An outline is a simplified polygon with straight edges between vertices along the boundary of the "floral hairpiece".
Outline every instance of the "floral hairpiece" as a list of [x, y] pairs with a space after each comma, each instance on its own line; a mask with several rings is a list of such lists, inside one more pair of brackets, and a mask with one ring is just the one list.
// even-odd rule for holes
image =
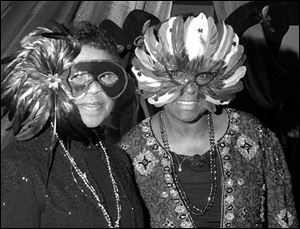
[[159, 107], [172, 102], [179, 96], [186, 83], [192, 78], [197, 78], [197, 82], [200, 96], [205, 102], [204, 104], [208, 110], [215, 111], [215, 105], [224, 105], [229, 103], [234, 98], [235, 93], [243, 89], [243, 83], [239, 80], [245, 75], [246, 67], [242, 65], [245, 59], [244, 50], [243, 46], [239, 44], [239, 39], [230, 25], [226, 25], [222, 20], [216, 26], [212, 17], [207, 17], [201, 12], [197, 17], [189, 16], [185, 22], [182, 16], [173, 17], [159, 25], [149, 26], [145, 23], [143, 39], [140, 46], [135, 49], [135, 56], [132, 61], [133, 65], [132, 70], [136, 77], [139, 89], [143, 97], [148, 99], [149, 103]]
[[52, 74], [48, 74], [48, 80], [47, 78], [49, 88], [55, 88], [57, 89], [59, 84], [61, 83], [62, 79], [60, 78], [59, 77], [57, 73], [53, 75]]

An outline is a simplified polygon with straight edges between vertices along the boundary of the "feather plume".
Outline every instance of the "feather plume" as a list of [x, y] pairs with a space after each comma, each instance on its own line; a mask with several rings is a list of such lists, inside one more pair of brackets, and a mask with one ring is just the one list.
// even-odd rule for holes
[[206, 16], [202, 13], [201, 13], [195, 18], [192, 17], [191, 21], [187, 27], [185, 45], [189, 59], [190, 61], [199, 56], [201, 57], [203, 55], [206, 45], [207, 41], [208, 29], [208, 25]]
[[159, 51], [161, 48], [162, 44], [158, 43], [154, 34], [154, 27], [151, 27], [146, 31], [144, 43], [148, 52], [149, 52], [150, 56], [153, 60], [153, 62], [156, 62], [161, 59], [161, 55]]
[[173, 102], [178, 96], [180, 94], [180, 90], [175, 90], [177, 91], [169, 91], [161, 96], [157, 97], [151, 97], [148, 99], [149, 103], [155, 105], [156, 107], [160, 107], [166, 104]]
[[239, 39], [237, 35], [235, 33], [234, 36], [232, 40], [232, 45], [230, 51], [229, 51], [224, 59], [225, 63], [225, 65], [228, 65], [228, 63], [232, 56], [238, 51], [239, 43]]
[[182, 52], [183, 52], [185, 47], [184, 46], [184, 22], [182, 17], [181, 16], [177, 16], [179, 17], [176, 17], [173, 23], [172, 31], [171, 36], [173, 50], [174, 56], [179, 57], [180, 59]]
[[[44, 27], [39, 27], [22, 39], [21, 44], [21, 49], [14, 55], [15, 59], [6, 66], [1, 84], [1, 106], [4, 106], [4, 115], [8, 114], [8, 118], [13, 122], [13, 128], [16, 139], [21, 140], [30, 139], [39, 133], [53, 115], [52, 107], [57, 103], [53, 100], [54, 96], [58, 100], [62, 99], [68, 103], [72, 103], [64, 97], [65, 93], [59, 83], [62, 80], [58, 77], [71, 66], [73, 60], [79, 53], [81, 49], [81, 45], [76, 39], [68, 36], [66, 30], [54, 32]], [[58, 34], [64, 36], [62, 39]]]
[[192, 80], [198, 84], [200, 97], [206, 100], [205, 107], [211, 111], [215, 111], [215, 105], [226, 104], [234, 97], [234, 93], [241, 90], [243, 87], [241, 79], [245, 74], [246, 68], [242, 65], [245, 59], [244, 50], [243, 46], [239, 44], [239, 38], [234, 32], [231, 26], [225, 24], [223, 20], [216, 25], [212, 17], [206, 17], [202, 12], [196, 17], [190, 16], [184, 21], [182, 16], [172, 17], [167, 21], [155, 26], [145, 26], [143, 45], [135, 50], [136, 57], [132, 61], [133, 66], [132, 71], [137, 79], [139, 88], [142, 92], [143, 97], [148, 99], [149, 103], [159, 107], [171, 102], [175, 100], [186, 83]]
[[231, 77], [223, 81], [224, 85], [225, 84], [223, 88], [225, 88], [230, 87], [234, 85], [244, 76], [246, 71], [246, 67], [244, 66], [240, 66], [234, 73]]
[[137, 48], [136, 50], [135, 48], [135, 54], [144, 67], [151, 70], [154, 70], [154, 66], [153, 68], [154, 63], [150, 56], [145, 53], [142, 49]]
[[40, 107], [35, 116], [34, 119], [31, 120], [24, 125], [18, 132], [15, 136], [17, 140], [26, 140], [30, 139], [40, 132], [40, 131], [44, 126], [48, 120], [50, 113], [49, 109], [48, 104], [46, 104], [41, 107]]
[[237, 50], [229, 59], [226, 67], [226, 71], [223, 73], [225, 74], [233, 68], [238, 65], [243, 63], [246, 57], [244, 54], [244, 47], [240, 45], [239, 45]]
[[218, 47], [218, 33], [217, 28], [212, 17], [208, 17], [207, 21], [208, 33], [207, 37], [205, 50], [203, 55], [204, 55], [206, 59], [210, 59], [215, 52]]
[[213, 57], [214, 60], [219, 60], [224, 58], [225, 54], [227, 54], [228, 50], [231, 46], [232, 44], [232, 40], [234, 36], [233, 30], [231, 26], [227, 25], [222, 21], [219, 27], [218, 32], [220, 31], [222, 33], [218, 33], [221, 35], [218, 38], [219, 42], [219, 46], [216, 52]]
[[172, 33], [172, 29], [175, 18], [176, 17], [173, 17], [168, 20], [168, 21], [163, 23], [160, 28], [159, 31], [159, 37], [160, 43], [161, 41], [164, 46], [164, 48], [168, 54], [173, 55], [173, 50], [171, 38]]

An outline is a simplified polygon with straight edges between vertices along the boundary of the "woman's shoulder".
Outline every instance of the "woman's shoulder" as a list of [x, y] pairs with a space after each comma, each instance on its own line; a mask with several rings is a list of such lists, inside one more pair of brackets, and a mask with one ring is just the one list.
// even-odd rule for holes
[[108, 153], [111, 156], [109, 157], [114, 157], [119, 161], [120, 161], [126, 165], [127, 168], [129, 164], [130, 166], [131, 164], [130, 160], [129, 158], [125, 151], [117, 144], [109, 144], [107, 145]]
[[146, 131], [150, 131], [151, 129], [150, 125], [151, 117], [147, 117], [149, 118], [146, 118], [132, 128], [122, 136], [121, 142], [132, 141], [134, 139], [138, 139], [142, 137], [142, 134]]
[[232, 108], [226, 108], [226, 112], [228, 113], [230, 122], [235, 125], [239, 127], [240, 132], [256, 131], [260, 130], [265, 129], [265, 128], [261, 121], [254, 115], [245, 111], [239, 110]]
[[126, 151], [126, 153], [133, 157], [144, 148], [147, 143], [149, 137], [153, 135], [150, 123], [152, 117], [148, 117], [139, 123], [125, 134], [122, 137], [118, 144], [118, 146], [122, 149]]
[[259, 119], [254, 115], [245, 111], [240, 110], [233, 108], [225, 108], [226, 112], [228, 113], [230, 117], [238, 119], [241, 123], [249, 122], [253, 125], [261, 125], [261, 123]]
[[231, 108], [226, 108], [227, 113], [229, 114], [230, 120], [230, 125], [234, 127], [235, 131], [236, 130], [243, 136], [251, 137], [253, 140], [260, 141], [274, 141], [278, 142], [278, 139], [275, 133], [261, 122], [256, 116], [250, 113], [243, 111]]

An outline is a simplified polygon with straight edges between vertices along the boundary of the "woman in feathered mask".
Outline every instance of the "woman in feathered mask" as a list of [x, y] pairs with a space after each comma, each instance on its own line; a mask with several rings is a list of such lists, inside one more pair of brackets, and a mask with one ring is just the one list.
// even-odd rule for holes
[[132, 70], [136, 77], [141, 95], [151, 104], [162, 109], [151, 117], [147, 118], [125, 135], [119, 145], [128, 152], [133, 162], [137, 182], [150, 213], [152, 227], [195, 227], [199, 228], [220, 227], [297, 227], [297, 220], [293, 200], [290, 176], [280, 144], [273, 132], [266, 128], [252, 115], [229, 108], [222, 109], [221, 105], [227, 105], [244, 86], [240, 79], [245, 76], [246, 68], [243, 64], [245, 58], [243, 46], [239, 44], [239, 39], [231, 26], [221, 21], [216, 26], [213, 19], [201, 13], [196, 17], [191, 16], [185, 19], [181, 16], [173, 17], [161, 24], [148, 27], [149, 23], [145, 23], [143, 36], [137, 42]]
[[121, 65], [115, 44], [101, 29], [86, 22], [80, 22], [67, 29], [61, 25], [57, 25], [59, 29], [55, 31], [42, 27], [36, 29], [21, 41], [21, 48], [10, 63], [5, 68], [1, 83], [1, 105], [3, 109], [3, 115], [7, 115], [11, 123], [11, 130], [16, 139], [1, 152], [1, 227], [73, 227], [92, 228], [143, 227], [143, 210], [134, 185], [130, 161], [125, 152], [118, 148], [107, 144], [103, 140], [103, 131], [105, 123], [113, 109], [115, 102], [122, 94], [126, 88], [128, 80], [126, 72]]

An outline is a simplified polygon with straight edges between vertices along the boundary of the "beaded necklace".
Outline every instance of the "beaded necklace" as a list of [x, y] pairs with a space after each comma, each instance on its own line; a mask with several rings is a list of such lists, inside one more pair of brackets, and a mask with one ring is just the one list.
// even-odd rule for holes
[[[209, 130], [210, 146], [210, 167], [211, 181], [210, 192], [209, 196], [207, 200], [207, 203], [204, 209], [201, 209], [196, 206], [190, 202], [184, 190], [176, 173], [173, 173], [174, 177], [174, 180], [177, 187], [178, 191], [184, 202], [188, 210], [192, 213], [196, 215], [202, 215], [208, 210], [211, 208], [215, 199], [217, 190], [217, 179], [216, 160], [214, 155], [215, 137], [213, 123], [213, 121], [211, 113], [208, 113], [207, 117]], [[168, 153], [170, 151], [170, 147], [168, 142], [167, 133], [164, 121], [164, 112], [160, 110], [159, 120], [161, 136], [164, 148], [165, 148]], [[173, 171], [175, 171], [174, 163], [172, 165], [173, 167]]]
[[[97, 206], [101, 208], [103, 214], [108, 224], [109, 229], [110, 228], [119, 228], [120, 224], [121, 214], [121, 206], [120, 202], [119, 191], [116, 182], [113, 177], [110, 163], [108, 153], [107, 155], [106, 149], [103, 145], [101, 141], [99, 139], [99, 143], [105, 155], [106, 160], [107, 164], [107, 167], [112, 184], [115, 196], [117, 207], [117, 218], [113, 226], [112, 221], [112, 220], [110, 216], [105, 208], [101, 203], [100, 199], [95, 190], [95, 189], [89, 181], [85, 172], [84, 174], [78, 167], [74, 159], [69, 152], [65, 147], [62, 141], [59, 137], [57, 133], [55, 131], [55, 134], [60, 144], [65, 152], [65, 157], [66, 155], [68, 159], [72, 166], [75, 170], [84, 183], [94, 196], [97, 202]], [[53, 124], [51, 123], [51, 124], [53, 128]]]

